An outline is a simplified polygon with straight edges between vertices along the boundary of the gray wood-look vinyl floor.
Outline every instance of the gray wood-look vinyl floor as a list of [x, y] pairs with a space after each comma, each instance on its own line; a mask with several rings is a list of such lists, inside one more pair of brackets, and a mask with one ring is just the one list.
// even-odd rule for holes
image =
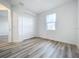
[[31, 38], [33, 39], [26, 40], [20, 43], [15, 44], [17, 43], [2, 44], [2, 46], [0, 43], [0, 57], [3, 58], [78, 58], [79, 56], [79, 52], [77, 51], [79, 51], [75, 45], [72, 45], [60, 42], [56, 41], [48, 40], [40, 38]]

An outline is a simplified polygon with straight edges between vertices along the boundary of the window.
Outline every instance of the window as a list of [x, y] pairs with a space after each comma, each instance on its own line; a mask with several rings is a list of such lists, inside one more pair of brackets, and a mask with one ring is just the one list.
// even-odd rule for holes
[[52, 13], [54, 14], [47, 15], [46, 18], [46, 26], [47, 30], [56, 30], [56, 13]]

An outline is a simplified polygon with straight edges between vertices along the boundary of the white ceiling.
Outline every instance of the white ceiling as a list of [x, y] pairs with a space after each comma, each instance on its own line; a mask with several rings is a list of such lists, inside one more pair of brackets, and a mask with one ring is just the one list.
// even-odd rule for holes
[[73, 0], [8, 0], [9, 2], [9, 4], [11, 4], [13, 9], [17, 9], [15, 10], [26, 12], [27, 11], [38, 14], [39, 13], [49, 10], [58, 6], [63, 5], [63, 4], [68, 2]]

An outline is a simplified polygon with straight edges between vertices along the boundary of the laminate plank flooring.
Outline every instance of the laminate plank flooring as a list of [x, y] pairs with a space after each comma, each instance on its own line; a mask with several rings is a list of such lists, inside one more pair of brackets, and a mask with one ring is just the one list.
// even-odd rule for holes
[[79, 51], [75, 45], [73, 45], [69, 44], [56, 41], [49, 40], [41, 38], [31, 38], [33, 39], [24, 40], [23, 42], [17, 43], [12, 43], [4, 44], [0, 45], [0, 58], [78, 58], [79, 56], [79, 52], [77, 51]]

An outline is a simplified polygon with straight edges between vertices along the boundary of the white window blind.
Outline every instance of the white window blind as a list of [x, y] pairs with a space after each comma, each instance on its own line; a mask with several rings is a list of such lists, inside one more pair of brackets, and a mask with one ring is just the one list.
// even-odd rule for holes
[[56, 13], [52, 13], [54, 14], [47, 15], [46, 18], [46, 26], [47, 30], [56, 30]]

